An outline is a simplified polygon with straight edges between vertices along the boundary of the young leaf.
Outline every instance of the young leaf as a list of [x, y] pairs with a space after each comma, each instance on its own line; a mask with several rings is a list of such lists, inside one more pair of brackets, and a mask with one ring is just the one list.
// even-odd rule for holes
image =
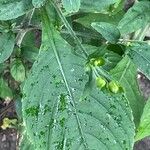
[[10, 1], [0, 2], [0, 20], [7, 20], [14, 19], [18, 17], [23, 15], [32, 8], [32, 3], [31, 1], [33, 0], [13, 0], [15, 1]]
[[141, 117], [139, 126], [137, 132], [136, 136], [135, 137], [136, 142], [137, 141], [142, 139], [150, 135], [150, 97], [146, 104], [144, 108], [143, 113]]
[[144, 105], [144, 99], [139, 90], [139, 89], [136, 77], [137, 73], [137, 69], [134, 64], [130, 59], [128, 56], [125, 56], [118, 64], [112, 71], [111, 69], [111, 73], [116, 79], [123, 87], [123, 89], [125, 93], [125, 95], [129, 102], [133, 112], [134, 120], [136, 126], [138, 126]]
[[145, 43], [132, 43], [131, 46], [127, 47], [127, 53], [132, 60], [145, 75], [150, 79], [150, 45], [149, 45]]
[[13, 50], [15, 42], [15, 39], [14, 34], [13, 34], [9, 32], [7, 33], [0, 33], [0, 63], [2, 63], [9, 58]]
[[101, 33], [104, 38], [108, 41], [112, 43], [116, 43], [120, 37], [120, 33], [116, 26], [105, 22], [93, 22], [91, 25], [92, 27], [100, 33]]
[[4, 99], [8, 99], [6, 98], [12, 99], [13, 98], [13, 94], [11, 90], [8, 86], [7, 82], [2, 78], [0, 78], [0, 97]]
[[76, 149], [80, 149], [84, 150], [89, 149], [107, 149], [111, 148], [116, 150], [125, 149], [132, 149], [134, 137], [134, 128], [131, 111], [126, 99], [123, 95], [115, 95], [105, 94], [95, 87], [91, 92], [89, 97], [82, 101], [79, 101], [88, 78], [84, 70], [84, 66], [87, 61], [82, 57], [80, 57], [72, 53], [72, 49], [68, 43], [63, 40], [51, 24], [46, 16], [44, 16], [43, 23], [43, 39], [39, 57], [37, 61], [34, 63], [31, 74], [27, 80], [23, 89], [24, 97], [22, 101], [23, 105], [23, 116], [26, 127], [27, 134], [29, 135], [31, 141], [37, 150], [54, 149], [68, 149], [72, 150]]
[[25, 68], [21, 60], [17, 59], [15, 59], [12, 64], [11, 66], [11, 70], [10, 71], [12, 76], [15, 80], [19, 82], [23, 82], [25, 78]]
[[65, 9], [68, 13], [74, 12], [78, 12], [80, 7], [80, 0], [62, 0], [63, 5]]
[[145, 27], [148, 23], [149, 21], [150, 23], [150, 1], [140, 1], [142, 2], [138, 2], [133, 5], [124, 16], [120, 22], [118, 26], [118, 27], [120, 30], [121, 34], [125, 34], [130, 33], [136, 31], [141, 28]]
[[32, 0], [32, 3], [35, 8], [38, 8], [44, 5], [46, 1], [47, 0]]

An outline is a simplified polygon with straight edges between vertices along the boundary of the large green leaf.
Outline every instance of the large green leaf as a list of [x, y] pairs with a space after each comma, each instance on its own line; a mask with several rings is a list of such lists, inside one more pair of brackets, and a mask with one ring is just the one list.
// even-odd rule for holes
[[14, 34], [7, 32], [9, 33], [0, 33], [0, 63], [1, 63], [8, 59], [10, 56], [13, 50], [15, 42], [15, 39]]
[[34, 64], [31, 73], [27, 80], [23, 89], [24, 96], [22, 101], [23, 105], [23, 116], [27, 133], [36, 150], [64, 150], [62, 149], [71, 150], [88, 150], [111, 149], [117, 150], [124, 149], [132, 149], [134, 137], [134, 128], [131, 111], [126, 99], [123, 95], [117, 95], [105, 94], [95, 87], [91, 92], [89, 97], [82, 101], [80, 99], [85, 85], [88, 80], [88, 77], [84, 70], [84, 68], [86, 61], [83, 57], [80, 57], [73, 53], [70, 45], [60, 37], [48, 20], [48, 18], [44, 15], [43, 24], [43, 38], [40, 53], [38, 59]]
[[23, 15], [32, 8], [32, 3], [31, 1], [33, 0], [13, 0], [15, 1], [8, 0], [7, 2], [5, 1], [0, 1], [0, 20], [7, 20], [14, 19], [18, 17]]
[[150, 97], [146, 104], [144, 108], [144, 110], [140, 120], [140, 122], [137, 133], [135, 139], [137, 140], [135, 141], [140, 140], [150, 135]]
[[134, 117], [134, 121], [137, 127], [138, 125], [140, 120], [140, 116], [141, 116], [144, 104], [144, 98], [142, 97], [140, 92], [139, 89], [136, 77], [137, 73], [137, 69], [134, 64], [130, 59], [129, 57], [125, 56], [111, 72], [111, 74], [120, 82], [123, 87], [125, 94], [129, 102], [133, 112]]
[[94, 22], [105, 22], [110, 23], [116, 25], [118, 25], [118, 23], [122, 18], [124, 13], [123, 11], [119, 11], [117, 14], [113, 15], [111, 15], [111, 16], [107, 14], [97, 13], [89, 13], [83, 14], [85, 15], [81, 17], [76, 20], [75, 21], [85, 26], [86, 27], [91, 28], [91, 23]]
[[141, 28], [145, 27], [148, 23], [149, 21], [150, 23], [150, 1], [145, 1], [141, 2], [137, 2], [134, 6], [130, 8], [126, 14], [125, 14], [123, 18], [120, 22], [118, 26], [122, 34], [125, 34], [133, 32]]
[[103, 37], [108, 41], [112, 43], [116, 43], [120, 37], [120, 33], [116, 26], [112, 24], [104, 22], [93, 22], [91, 25], [95, 30], [102, 34]]
[[63, 4], [64, 7], [66, 11], [70, 13], [73, 12], [77, 12], [79, 10], [80, 6], [80, 0], [62, 0]]
[[105, 9], [112, 4], [116, 3], [118, 0], [104, 0], [106, 1], [102, 0], [81, 0], [81, 9], [80, 7], [81, 11], [88, 12], [95, 12], [93, 13], [98, 12], [103, 12], [104, 8]]
[[32, 3], [35, 8], [38, 8], [44, 5], [46, 1], [47, 0], [32, 0]]
[[127, 52], [129, 56], [132, 60], [145, 75], [150, 79], [150, 45], [147, 44], [142, 42], [143, 43], [132, 43], [131, 46], [130, 45], [127, 49], [128, 52]]

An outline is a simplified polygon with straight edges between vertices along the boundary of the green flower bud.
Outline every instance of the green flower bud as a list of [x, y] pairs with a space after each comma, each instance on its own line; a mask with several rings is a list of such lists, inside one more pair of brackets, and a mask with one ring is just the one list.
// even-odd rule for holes
[[111, 81], [108, 85], [108, 89], [109, 88], [111, 92], [116, 93], [118, 93], [120, 89], [120, 88], [119, 84], [115, 81]]
[[97, 58], [94, 58], [90, 59], [90, 64], [92, 64], [94, 66], [101, 66], [105, 64], [105, 60], [101, 57]]
[[97, 87], [101, 89], [106, 85], [106, 81], [102, 78], [101, 77], [97, 77], [96, 79], [96, 83]]
[[90, 72], [91, 70], [91, 68], [89, 64], [87, 63], [85, 66], [85, 70], [86, 72]]

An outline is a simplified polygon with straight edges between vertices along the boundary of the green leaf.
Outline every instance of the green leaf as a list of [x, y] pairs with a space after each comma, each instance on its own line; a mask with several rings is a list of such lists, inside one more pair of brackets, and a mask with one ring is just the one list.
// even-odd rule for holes
[[63, 5], [65, 9], [68, 13], [74, 12], [78, 12], [80, 7], [80, 0], [62, 0]]
[[23, 82], [25, 78], [25, 68], [21, 60], [17, 59], [15, 59], [12, 63], [10, 73], [11, 71], [11, 74], [14, 79], [19, 82]]
[[43, 23], [43, 38], [39, 58], [34, 64], [30, 75], [27, 80], [23, 89], [24, 96], [22, 101], [23, 105], [23, 116], [26, 127], [27, 134], [29, 135], [31, 141], [34, 145], [36, 150], [46, 150], [44, 149], [52, 150], [56, 149], [59, 150], [63, 149], [70, 150], [80, 149], [84, 150], [89, 149], [109, 149], [110, 147], [115, 150], [126, 149], [132, 149], [134, 140], [134, 128], [131, 111], [126, 99], [123, 95], [115, 95], [105, 94], [95, 87], [91, 92], [89, 97], [82, 101], [79, 101], [86, 83], [88, 81], [88, 77], [84, 70], [86, 60], [82, 57], [77, 56], [75, 53], [72, 53], [72, 49], [68, 43], [62, 39], [48, 20], [46, 16], [44, 16]]
[[0, 63], [2, 63], [9, 58], [11, 54], [13, 51], [14, 46], [15, 42], [15, 39], [14, 34], [13, 34], [9, 32], [7, 33], [0, 33]]
[[8, 1], [0, 2], [0, 20], [8, 20], [18, 18], [18, 17], [23, 15], [32, 8], [32, 7], [31, 3], [32, 4], [31, 0], [18, 0], [10, 1], [10, 0]]
[[[22, 42], [21, 53], [22, 57], [29, 61], [29, 62], [33, 63], [36, 59], [39, 53], [39, 49], [38, 47], [41, 42], [40, 39], [36, 38], [35, 32], [31, 31], [32, 32], [28, 32], [25, 36]], [[40, 34], [39, 32], [38, 34]]]
[[120, 30], [121, 34], [125, 34], [130, 33], [136, 31], [141, 28], [145, 27], [150, 21], [150, 1], [142, 1], [144, 2], [139, 2], [135, 3], [133, 7], [132, 6], [124, 16], [120, 22], [118, 26], [118, 27]]
[[144, 105], [144, 99], [140, 92], [138, 85], [136, 75], [137, 77], [137, 69], [133, 62], [131, 61], [129, 57], [125, 56], [111, 72], [111, 73], [116, 80], [121, 84], [125, 93], [125, 95], [129, 102], [133, 112], [134, 120], [136, 126], [138, 126]]
[[44, 5], [46, 1], [47, 0], [32, 0], [32, 3], [35, 8], [38, 8]]
[[142, 43], [138, 42], [140, 43], [132, 43], [131, 46], [127, 47], [127, 52], [129, 56], [132, 60], [145, 75], [150, 79], [150, 45], [149, 45], [146, 43]]
[[12, 99], [13, 98], [13, 94], [11, 90], [8, 86], [7, 82], [2, 78], [0, 78], [0, 97], [4, 99], [8, 99], [6, 98]]
[[105, 22], [93, 22], [91, 25], [95, 30], [102, 34], [103, 37], [108, 41], [112, 43], [116, 43], [120, 37], [120, 33], [116, 26]]
[[105, 22], [110, 23], [116, 25], [118, 25], [118, 23], [122, 18], [124, 14], [124, 12], [122, 11], [118, 12], [117, 14], [113, 15], [111, 15], [111, 16], [107, 14], [95, 13], [88, 13], [84, 14], [84, 16], [79, 18], [76, 20], [75, 21], [85, 26], [86, 27], [91, 28], [91, 23], [94, 22]]
[[32, 144], [29, 140], [28, 137], [25, 131], [24, 130], [25, 133], [22, 133], [23, 138], [22, 136], [19, 146], [19, 149], [22, 150], [34, 150], [34, 146]]
[[150, 118], [149, 120], [150, 116], [150, 97], [148, 101], [147, 101], [143, 111], [143, 113], [141, 117], [139, 126], [137, 132], [136, 136], [135, 137], [136, 142], [137, 141], [142, 139], [150, 135]]
[[95, 12], [93, 13], [98, 12], [103, 12], [105, 8], [106, 10], [111, 4], [115, 4], [118, 0], [104, 0], [106, 1], [102, 0], [81, 0], [81, 8], [80, 6], [81, 11], [86, 12]]
[[23, 46], [21, 50], [22, 56], [27, 60], [32, 63], [37, 59], [39, 51], [39, 49], [35, 47], [27, 46]]

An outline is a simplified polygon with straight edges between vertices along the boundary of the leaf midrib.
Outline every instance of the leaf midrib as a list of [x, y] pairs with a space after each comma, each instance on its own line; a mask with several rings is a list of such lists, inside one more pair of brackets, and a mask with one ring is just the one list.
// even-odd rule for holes
[[[63, 67], [61, 63], [61, 62], [57, 49], [55, 45], [55, 42], [53, 38], [50, 38], [51, 45], [55, 56], [60, 69], [60, 71], [62, 75], [63, 79], [65, 83], [66, 88], [69, 94], [70, 100], [69, 102], [71, 103], [74, 109], [74, 112], [78, 126], [80, 135], [83, 141], [83, 146], [84, 144], [85, 149], [88, 149], [88, 146], [86, 141], [85, 138], [82, 128], [79, 117], [78, 117], [76, 108], [75, 103], [75, 101], [71, 91], [69, 87], [69, 85], [66, 77], [64, 71]], [[50, 36], [53, 35], [52, 27], [50, 27], [51, 23], [49, 23], [49, 21], [47, 20], [49, 20], [48, 16], [45, 15], [43, 18], [46, 28], [47, 30], [49, 27], [49, 31], [48, 29], [47, 32], [46, 31], [48, 37], [52, 37]]]

